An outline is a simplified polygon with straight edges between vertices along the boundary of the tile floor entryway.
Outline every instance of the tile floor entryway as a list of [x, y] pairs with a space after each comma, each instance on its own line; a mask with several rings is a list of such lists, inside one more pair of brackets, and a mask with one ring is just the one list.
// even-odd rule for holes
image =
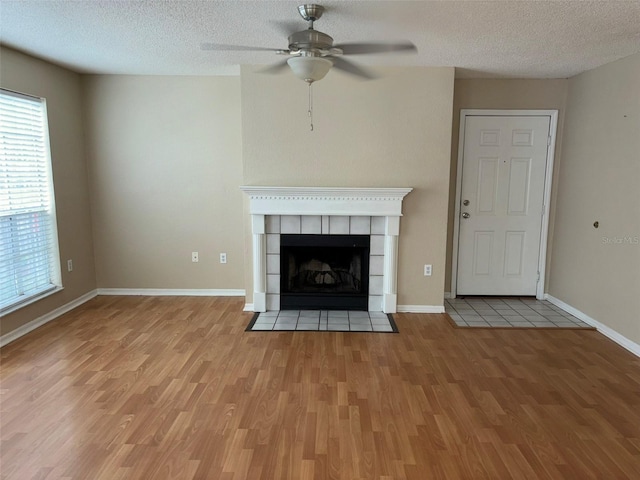
[[395, 323], [391, 317], [382, 312], [350, 311], [304, 310], [284, 310], [280, 311], [271, 311], [260, 313], [246, 330], [253, 331], [323, 331], [368, 332], [386, 332], [393, 333], [398, 331]]
[[460, 297], [455, 299], [445, 300], [445, 311], [458, 327], [471, 327], [522, 328], [594, 328], [547, 301], [536, 299], [532, 297]]

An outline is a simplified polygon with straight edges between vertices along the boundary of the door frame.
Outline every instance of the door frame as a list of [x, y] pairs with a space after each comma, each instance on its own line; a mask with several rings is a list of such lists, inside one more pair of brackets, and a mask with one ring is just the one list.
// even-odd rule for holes
[[476, 109], [461, 109], [460, 119], [456, 183], [453, 243], [452, 248], [452, 265], [450, 298], [456, 298], [457, 286], [457, 276], [459, 245], [460, 211], [462, 179], [462, 167], [464, 155], [465, 126], [467, 117], [478, 116], [527, 116], [534, 117], [546, 116], [550, 117], [550, 129], [547, 150], [547, 160], [545, 168], [545, 175], [543, 199], [543, 207], [541, 231], [541, 239], [538, 260], [538, 267], [539, 277], [536, 288], [536, 299], [544, 299], [544, 289], [546, 274], [547, 243], [548, 239], [550, 204], [554, 164], [558, 117], [558, 110], [498, 110]]

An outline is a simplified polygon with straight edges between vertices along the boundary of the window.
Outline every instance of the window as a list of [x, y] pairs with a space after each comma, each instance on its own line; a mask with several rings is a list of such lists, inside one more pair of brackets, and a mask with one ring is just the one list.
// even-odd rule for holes
[[45, 100], [0, 89], [0, 312], [4, 313], [49, 292], [55, 291], [61, 285], [58, 247], [46, 108]]

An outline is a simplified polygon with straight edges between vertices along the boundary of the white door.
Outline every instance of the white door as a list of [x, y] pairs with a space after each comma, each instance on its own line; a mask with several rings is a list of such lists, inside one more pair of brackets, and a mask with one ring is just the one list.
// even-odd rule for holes
[[538, 266], [544, 208], [543, 204], [548, 141], [550, 137], [550, 116], [465, 116], [464, 131], [457, 270], [457, 295], [535, 295], [539, 277]]

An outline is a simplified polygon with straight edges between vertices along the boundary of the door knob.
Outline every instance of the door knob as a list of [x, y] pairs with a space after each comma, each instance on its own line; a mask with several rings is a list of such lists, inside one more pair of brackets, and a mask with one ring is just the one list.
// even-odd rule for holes
[[462, 215], [462, 217], [466, 219], [470, 217], [470, 214], [467, 212], [463, 212]]

